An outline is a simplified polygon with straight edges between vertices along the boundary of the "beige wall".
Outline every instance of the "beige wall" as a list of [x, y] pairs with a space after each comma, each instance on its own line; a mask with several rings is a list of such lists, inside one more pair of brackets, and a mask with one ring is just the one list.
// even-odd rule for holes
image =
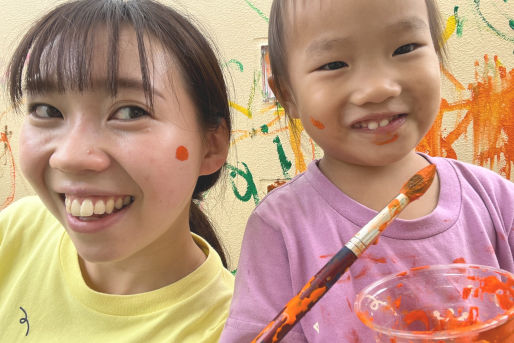
[[[236, 265], [246, 218], [259, 200], [265, 196], [267, 187], [273, 180], [294, 177], [315, 157], [320, 157], [321, 153], [304, 134], [299, 142], [291, 141], [284, 115], [276, 112], [273, 104], [264, 100], [262, 83], [261, 46], [266, 43], [267, 21], [271, 0], [167, 0], [162, 1], [187, 10], [196, 16], [220, 47], [224, 68], [231, 81], [234, 125], [233, 143], [229, 161], [230, 165], [225, 183], [208, 194], [205, 208], [210, 211], [223, 237], [232, 258], [232, 266]], [[450, 67], [443, 78], [443, 104], [438, 120], [442, 127], [435, 127], [422, 143], [420, 149], [435, 155], [449, 156], [488, 167], [513, 180], [514, 142], [514, 0], [440, 0], [440, 8], [447, 26], [447, 34], [450, 51]], [[17, 142], [22, 116], [13, 114], [4, 99], [0, 97], [0, 209], [19, 198], [31, 193], [30, 187], [25, 183], [18, 167]], [[45, 10], [62, 1], [40, 0], [0, 0], [0, 85], [5, 85], [5, 63], [18, 37]]]

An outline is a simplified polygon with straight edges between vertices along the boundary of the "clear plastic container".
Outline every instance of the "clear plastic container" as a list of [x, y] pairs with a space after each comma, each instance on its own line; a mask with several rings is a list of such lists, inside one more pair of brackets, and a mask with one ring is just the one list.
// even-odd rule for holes
[[375, 331], [376, 342], [398, 343], [445, 342], [465, 343], [469, 342], [492, 343], [514, 343], [514, 275], [506, 271], [485, 266], [466, 264], [451, 264], [416, 268], [386, 277], [368, 286], [356, 296], [355, 311], [361, 321]]

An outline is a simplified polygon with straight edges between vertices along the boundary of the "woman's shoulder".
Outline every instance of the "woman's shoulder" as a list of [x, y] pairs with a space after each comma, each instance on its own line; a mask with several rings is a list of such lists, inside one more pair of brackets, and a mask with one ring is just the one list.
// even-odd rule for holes
[[60, 224], [55, 217], [51, 214], [38, 196], [26, 196], [12, 203], [4, 209], [0, 211], [0, 230], [4, 237], [8, 231], [12, 233], [22, 231], [26, 234], [37, 232], [42, 232], [41, 227], [51, 227], [60, 226]]

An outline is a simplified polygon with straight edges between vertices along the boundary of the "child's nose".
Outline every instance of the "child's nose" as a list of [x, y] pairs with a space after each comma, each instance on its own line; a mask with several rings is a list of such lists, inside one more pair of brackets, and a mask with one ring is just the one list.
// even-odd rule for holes
[[68, 173], [99, 172], [108, 168], [110, 164], [110, 157], [101, 146], [100, 141], [100, 136], [94, 128], [81, 125], [77, 125], [69, 130], [60, 138], [56, 147], [50, 156], [49, 163], [50, 167]]
[[367, 71], [366, 75], [360, 77], [356, 79], [354, 89], [351, 95], [350, 101], [357, 106], [361, 106], [367, 103], [373, 103], [378, 104], [386, 101], [401, 94], [402, 88], [399, 81], [390, 73], [371, 68]]

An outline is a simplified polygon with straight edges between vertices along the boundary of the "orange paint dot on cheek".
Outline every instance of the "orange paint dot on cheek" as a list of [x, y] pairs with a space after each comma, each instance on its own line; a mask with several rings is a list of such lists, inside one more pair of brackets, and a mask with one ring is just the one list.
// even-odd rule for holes
[[181, 161], [185, 161], [188, 159], [189, 155], [189, 153], [186, 147], [182, 146], [179, 146], [176, 151], [176, 158]]
[[310, 119], [313, 125], [317, 128], [321, 130], [325, 129], [325, 125], [321, 122], [311, 117], [310, 118]]

